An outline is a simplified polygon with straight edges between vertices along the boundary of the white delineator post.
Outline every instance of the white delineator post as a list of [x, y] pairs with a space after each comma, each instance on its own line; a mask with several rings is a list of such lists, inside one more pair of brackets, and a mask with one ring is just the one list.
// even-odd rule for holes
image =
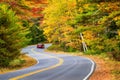
[[82, 35], [82, 33], [80, 33], [80, 35], [82, 42], [84, 52], [88, 50], [87, 47], [87, 46]]

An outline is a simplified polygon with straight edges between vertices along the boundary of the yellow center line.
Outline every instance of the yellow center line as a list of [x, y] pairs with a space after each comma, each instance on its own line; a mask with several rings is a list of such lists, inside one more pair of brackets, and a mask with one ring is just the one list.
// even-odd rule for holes
[[[31, 75], [45, 71], [56, 68], [57, 67], [62, 65], [64, 61], [62, 58], [57, 57], [46, 54], [44, 54], [44, 55], [57, 59], [59, 62], [56, 64], [52, 66], [45, 68], [35, 71], [25, 74], [11, 78], [8, 80], [17, 80]], [[33, 47], [31, 50], [33, 53], [39, 53], [35, 51], [34, 51]]]

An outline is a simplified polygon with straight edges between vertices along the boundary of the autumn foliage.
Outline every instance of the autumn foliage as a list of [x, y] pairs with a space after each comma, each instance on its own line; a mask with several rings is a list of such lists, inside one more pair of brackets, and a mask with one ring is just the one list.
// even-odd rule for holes
[[82, 33], [84, 38], [85, 43], [87, 44], [88, 49], [89, 50], [85, 52], [88, 54], [93, 54], [108, 53], [108, 55], [117, 60], [119, 60], [120, 56], [120, 34], [119, 36], [120, 28], [120, 4], [118, 0], [59, 0], [61, 1], [53, 0], [48, 0], [49, 3], [47, 7], [45, 8], [44, 13], [45, 14], [44, 19], [44, 33], [47, 37], [48, 41], [52, 42], [54, 44], [58, 45], [66, 51], [77, 51], [75, 50], [83, 51], [82, 46], [82, 42], [79, 34]]
[[[21, 21], [15, 24], [14, 25], [18, 24], [23, 26], [21, 27], [23, 31], [21, 39], [25, 40], [25, 43], [29, 42], [31, 38], [31, 42], [33, 42], [34, 33], [34, 31], [36, 35], [35, 42], [36, 44], [41, 38], [41, 41], [46, 40], [45, 38], [40, 37], [40, 35], [45, 35], [47, 39], [48, 42], [54, 43], [51, 49], [57, 49], [65, 51], [73, 52], [74, 51], [83, 51], [83, 47], [82, 40], [80, 36], [80, 33], [84, 34], [83, 35], [84, 41], [88, 47], [88, 51], [84, 52], [87, 54], [98, 54], [105, 53], [110, 57], [116, 60], [120, 60], [120, 5], [119, 0], [15, 0], [0, 0], [1, 3], [9, 5], [9, 9], [13, 11], [15, 17], [16, 14], [19, 20]], [[3, 11], [1, 11], [0, 21], [1, 20], [3, 20], [1, 24], [5, 23], [1, 16], [6, 17], [2, 15]], [[29, 34], [30, 39], [26, 39], [26, 34]], [[10, 16], [7, 16], [10, 20]], [[10, 22], [6, 23], [8, 24], [9, 23], [10, 25]], [[1, 43], [3, 43], [2, 40]]]

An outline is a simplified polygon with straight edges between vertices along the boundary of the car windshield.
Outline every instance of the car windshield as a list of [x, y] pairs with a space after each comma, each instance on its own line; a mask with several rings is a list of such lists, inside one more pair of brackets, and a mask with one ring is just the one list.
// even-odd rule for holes
[[38, 45], [45, 45], [40, 43], [39, 43]]

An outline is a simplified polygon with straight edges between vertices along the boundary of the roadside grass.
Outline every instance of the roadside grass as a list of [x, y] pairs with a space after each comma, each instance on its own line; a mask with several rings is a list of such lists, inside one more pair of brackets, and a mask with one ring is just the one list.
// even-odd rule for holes
[[[36, 64], [37, 62], [37, 61], [29, 56], [28, 56], [24, 54], [25, 55], [21, 55], [19, 58], [19, 59], [14, 60], [10, 65], [9, 67], [0, 67], [0, 74], [2, 74], [15, 71], [16, 70], [18, 70], [29, 67]], [[23, 60], [18, 60], [21, 59]]]

